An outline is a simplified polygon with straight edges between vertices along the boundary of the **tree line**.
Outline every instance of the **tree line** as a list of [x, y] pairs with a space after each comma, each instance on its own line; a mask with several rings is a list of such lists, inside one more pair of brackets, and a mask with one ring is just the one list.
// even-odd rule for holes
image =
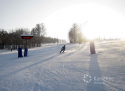
[[[75, 23], [72, 25], [72, 29], [71, 27], [68, 33], [68, 35], [70, 43], [84, 43], [82, 42], [86, 43], [84, 42], [89, 42], [92, 40], [91, 39], [88, 39], [84, 36], [80, 27], [81, 26], [77, 26], [79, 25]], [[113, 37], [115, 38], [110, 38], [106, 39], [105, 37], [103, 38], [102, 39], [99, 35], [99, 37], [92, 39], [93, 40], [95, 41], [102, 40], [118, 40], [121, 38], [117, 38]]]
[[23, 48], [27, 47], [26, 46], [26, 40], [21, 38], [21, 36], [19, 35], [24, 34], [32, 34], [33, 36], [33, 38], [32, 39], [28, 39], [28, 43], [27, 44], [28, 48], [33, 47], [40, 47], [41, 45], [41, 43], [53, 43], [66, 42], [65, 40], [61, 40], [57, 38], [45, 37], [46, 33], [45, 25], [42, 23], [40, 24], [36, 24], [35, 28], [32, 28], [31, 32], [29, 29], [25, 28], [21, 28], [13, 30], [12, 30], [9, 32], [5, 31], [7, 30], [1, 29], [0, 30], [0, 49], [5, 49], [5, 48], [9, 49], [13, 48], [11, 49], [16, 49], [20, 47]]

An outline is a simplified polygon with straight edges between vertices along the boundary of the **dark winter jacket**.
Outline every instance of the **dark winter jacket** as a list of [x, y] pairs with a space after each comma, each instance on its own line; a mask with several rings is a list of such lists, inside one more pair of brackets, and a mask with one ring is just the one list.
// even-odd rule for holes
[[65, 50], [66, 49], [65, 45], [60, 49]]

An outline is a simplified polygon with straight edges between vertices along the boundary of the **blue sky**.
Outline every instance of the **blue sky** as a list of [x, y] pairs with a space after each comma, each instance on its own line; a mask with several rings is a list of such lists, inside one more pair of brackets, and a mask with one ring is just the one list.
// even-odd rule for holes
[[[69, 7], [73, 5], [77, 5], [83, 3], [83, 4], [87, 3], [95, 5], [93, 4], [96, 4], [101, 5], [113, 10], [125, 17], [125, 0], [0, 0], [0, 28], [2, 28], [8, 31], [12, 29], [21, 28], [27, 28], [31, 30], [31, 29], [35, 27], [36, 24], [40, 23], [44, 23], [43, 21], [48, 22], [46, 21], [49, 16], [49, 18], [51, 17], [52, 19], [51, 15], [57, 14], [58, 16], [57, 12], [67, 7]], [[48, 24], [47, 26], [45, 22], [45, 27], [46, 27], [48, 35], [49, 36], [63, 38], [67, 38], [67, 34], [65, 34], [61, 37], [60, 37], [63, 33], [58, 32], [55, 34], [56, 32], [53, 32], [55, 30], [56, 31], [57, 31], [56, 28], [53, 30], [50, 30]], [[71, 27], [71, 25], [75, 22], [72, 22], [72, 24], [68, 26], [65, 33], [68, 32]], [[84, 19], [83, 22], [84, 24]], [[54, 33], [53, 35], [52, 32]]]

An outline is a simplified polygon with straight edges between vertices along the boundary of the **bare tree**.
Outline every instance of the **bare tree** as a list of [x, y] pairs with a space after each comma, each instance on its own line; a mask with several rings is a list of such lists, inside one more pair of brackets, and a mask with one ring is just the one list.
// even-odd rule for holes
[[74, 23], [72, 28], [69, 30], [69, 35], [68, 33], [69, 37], [70, 43], [74, 43], [78, 42], [78, 34], [80, 31], [80, 30], [79, 26], [75, 23]]
[[45, 34], [46, 29], [45, 28], [45, 27], [43, 23], [41, 24], [37, 24], [35, 28], [32, 29], [31, 34], [33, 34], [33, 40], [32, 41], [33, 45], [37, 44], [37, 47], [41, 45], [39, 44], [41, 44]]
[[74, 23], [72, 27], [69, 31], [68, 35], [70, 43], [74, 43], [78, 42], [81, 43], [86, 41], [86, 39], [81, 30], [79, 26], [75, 23]]

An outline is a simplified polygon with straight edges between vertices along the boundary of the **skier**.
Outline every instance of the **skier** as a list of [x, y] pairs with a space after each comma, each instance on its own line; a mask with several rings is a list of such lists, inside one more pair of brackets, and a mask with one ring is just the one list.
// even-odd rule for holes
[[66, 47], [65, 48], [65, 44], [61, 49], [60, 53], [65, 51]]

